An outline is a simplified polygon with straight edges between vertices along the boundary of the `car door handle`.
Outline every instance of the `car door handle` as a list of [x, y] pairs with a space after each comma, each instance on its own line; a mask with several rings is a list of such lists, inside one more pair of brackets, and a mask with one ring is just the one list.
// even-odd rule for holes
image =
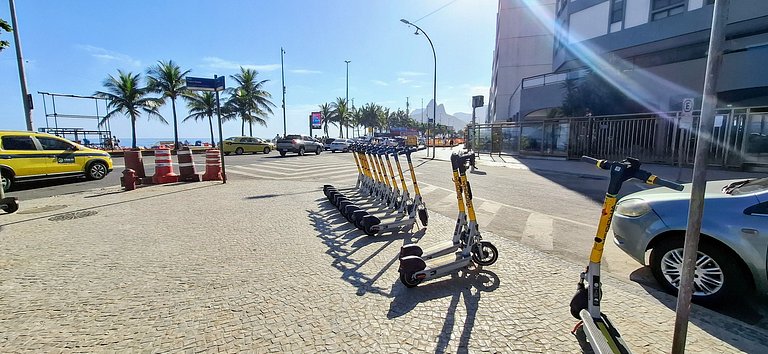
[[759, 231], [755, 229], [749, 228], [743, 228], [742, 227], [741, 232], [748, 235], [759, 235]]

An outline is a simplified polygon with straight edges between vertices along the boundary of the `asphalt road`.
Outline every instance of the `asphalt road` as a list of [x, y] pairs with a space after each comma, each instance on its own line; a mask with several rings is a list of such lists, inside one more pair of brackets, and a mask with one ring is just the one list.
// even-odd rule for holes
[[[608, 181], [562, 173], [546, 173], [483, 165], [482, 170], [469, 174], [481, 229], [555, 255], [571, 262], [586, 264], [600, 214], [602, 200]], [[302, 158], [291, 154], [282, 159], [278, 154], [227, 156], [228, 178], [232, 180], [255, 178], [280, 178], [286, 176], [305, 178], [325, 178], [331, 183], [354, 183], [355, 169], [350, 155], [326, 152], [319, 156], [309, 155]], [[456, 210], [454, 190], [449, 162], [417, 158], [413, 159], [415, 168], [429, 211], [455, 218]], [[17, 184], [18, 189], [8, 194], [24, 200], [77, 192], [89, 189], [119, 185], [119, 178], [124, 167], [123, 158], [114, 158], [115, 170], [101, 181], [87, 181], [81, 178], [73, 178]], [[648, 268], [641, 266], [609, 242], [604, 254], [603, 270], [623, 279], [637, 283], [648, 289], [656, 289], [657, 285]], [[768, 305], [763, 297], [757, 297], [747, 307], [737, 303], [719, 311], [743, 321], [768, 330]], [[628, 182], [622, 190], [623, 195], [645, 188], [644, 184]], [[193, 155], [199, 172], [204, 167], [204, 155]], [[149, 175], [153, 170], [153, 157], [145, 158], [145, 169]], [[574, 274], [574, 289], [579, 278], [579, 274]]]

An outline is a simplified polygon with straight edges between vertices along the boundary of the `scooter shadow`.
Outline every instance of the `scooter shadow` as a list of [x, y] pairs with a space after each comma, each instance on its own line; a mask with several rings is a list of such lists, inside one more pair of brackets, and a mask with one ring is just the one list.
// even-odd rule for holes
[[[376, 274], [370, 275], [365, 273], [361, 270], [363, 266], [375, 258], [396, 241], [403, 241], [403, 237], [409, 242], [416, 242], [426, 233], [425, 229], [412, 233], [397, 234], [393, 237], [384, 236], [374, 237], [368, 236], [351, 224], [327, 201], [319, 201], [317, 211], [307, 210], [308, 216], [323, 243], [328, 247], [327, 254], [335, 259], [330, 263], [341, 272], [341, 278], [357, 288], [356, 295], [361, 296], [367, 293], [372, 293], [388, 297], [392, 297], [387, 288], [374, 285], [398, 259], [396, 255]], [[370, 255], [360, 260], [354, 258], [355, 253], [373, 244], [379, 247], [372, 252], [366, 249]], [[338, 214], [338, 219], [333, 216]]]
[[[451, 340], [454, 325], [463, 323], [463, 328], [459, 340], [457, 351], [463, 353], [469, 352], [469, 344], [477, 313], [482, 293], [495, 291], [500, 286], [500, 279], [494, 272], [480, 268], [462, 270], [459, 274], [454, 274], [441, 281], [424, 284], [412, 289], [408, 289], [398, 281], [393, 286], [394, 299], [391, 303], [387, 318], [392, 319], [405, 315], [421, 303], [440, 298], [451, 296], [451, 300], [445, 314], [445, 321], [438, 337], [438, 341], [434, 353], [445, 353]], [[455, 319], [460, 298], [463, 298], [466, 314], [464, 321]]]
[[[446, 277], [439, 281], [430, 282], [421, 284], [414, 288], [407, 288], [398, 280], [392, 285], [394, 298], [390, 305], [390, 309], [387, 316], [390, 319], [399, 317], [408, 313], [421, 303], [449, 296], [456, 296], [460, 294], [464, 295], [465, 299], [475, 299], [479, 301], [481, 292], [494, 292], [500, 285], [500, 278], [492, 271], [479, 267], [473, 268], [465, 269]], [[472, 295], [472, 289], [478, 290]]]

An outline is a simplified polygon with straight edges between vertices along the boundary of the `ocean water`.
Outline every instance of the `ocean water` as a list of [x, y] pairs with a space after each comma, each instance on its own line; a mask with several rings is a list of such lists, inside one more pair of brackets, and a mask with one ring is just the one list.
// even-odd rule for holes
[[[173, 137], [168, 138], [137, 138], [137, 146], [141, 147], [143, 146], [148, 148], [155, 145], [160, 141], [174, 141]], [[179, 137], [179, 141], [183, 143], [187, 140], [192, 146], [198, 140], [204, 143], [210, 143], [210, 137]], [[130, 147], [131, 145], [131, 137], [118, 137], [120, 147], [121, 146]], [[218, 141], [218, 137], [215, 137], [217, 143]]]

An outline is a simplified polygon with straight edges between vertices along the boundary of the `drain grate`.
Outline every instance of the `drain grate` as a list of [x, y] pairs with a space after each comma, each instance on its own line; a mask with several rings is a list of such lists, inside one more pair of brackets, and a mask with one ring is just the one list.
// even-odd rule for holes
[[23, 210], [17, 212], [17, 214], [31, 214], [49, 212], [63, 209], [69, 207], [66, 205], [49, 205], [45, 206], [42, 206], [30, 208], [27, 208]]
[[91, 210], [89, 211], [82, 211], [66, 213], [54, 216], [48, 219], [50, 221], [64, 221], [77, 219], [86, 217], [98, 214], [98, 211]]

